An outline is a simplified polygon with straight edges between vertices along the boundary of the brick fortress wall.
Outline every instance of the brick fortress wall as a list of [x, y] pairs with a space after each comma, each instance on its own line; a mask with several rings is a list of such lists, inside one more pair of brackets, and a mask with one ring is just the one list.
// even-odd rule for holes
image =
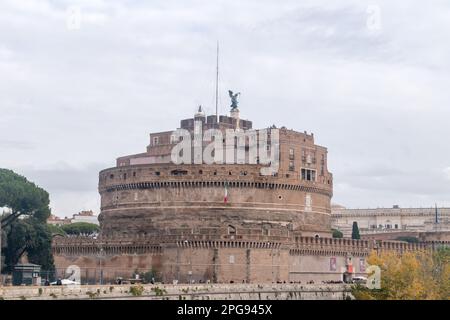
[[363, 275], [365, 271], [364, 266], [366, 258], [372, 250], [382, 251], [393, 250], [399, 253], [412, 250], [424, 250], [433, 249], [443, 244], [433, 242], [416, 244], [388, 241], [377, 241], [305, 237], [282, 237], [242, 236], [239, 240], [232, 236], [223, 236], [219, 238], [203, 235], [197, 235], [189, 238], [182, 236], [165, 236], [105, 237], [97, 239], [87, 238], [54, 238], [53, 253], [61, 276], [67, 266], [74, 265], [80, 266], [82, 280], [97, 279], [101, 271], [105, 281], [113, 281], [118, 277], [130, 278], [134, 270], [145, 272], [153, 269], [159, 273], [165, 283], [170, 283], [174, 280], [184, 283], [192, 282], [239, 283], [308, 282], [312, 280], [318, 283], [322, 281], [339, 281], [349, 262], [353, 264], [355, 275]]

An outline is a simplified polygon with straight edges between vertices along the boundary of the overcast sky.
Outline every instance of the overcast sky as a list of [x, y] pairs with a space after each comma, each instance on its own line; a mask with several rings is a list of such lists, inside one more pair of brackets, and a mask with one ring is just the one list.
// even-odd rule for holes
[[53, 213], [67, 217], [81, 210], [92, 209], [99, 212], [99, 196], [97, 192], [98, 171], [115, 165], [115, 157], [145, 151], [151, 132], [176, 129], [180, 119], [192, 116], [198, 104], [204, 105], [208, 113], [214, 112], [215, 42], [220, 40], [220, 111], [225, 114], [228, 110], [227, 89], [243, 92], [240, 98], [241, 117], [252, 120], [256, 129], [273, 124], [315, 134], [316, 143], [329, 148], [329, 168], [334, 174], [334, 202], [348, 207], [415, 206], [450, 206], [450, 5], [448, 0], [424, 2], [408, 0], [400, 1], [297, 1], [144, 1], [68, 1], [34, 1], [0, 0], [0, 167], [13, 169], [50, 192]]

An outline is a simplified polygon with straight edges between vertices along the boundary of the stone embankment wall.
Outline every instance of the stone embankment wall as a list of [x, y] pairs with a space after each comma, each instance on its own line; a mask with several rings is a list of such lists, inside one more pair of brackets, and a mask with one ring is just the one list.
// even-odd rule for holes
[[157, 284], [153, 285], [108, 285], [78, 286], [56, 286], [44, 287], [38, 286], [30, 287], [0, 287], [0, 300], [52, 300], [83, 299], [133, 299], [156, 300], [342, 300], [351, 298], [349, 286], [341, 284], [304, 285], [296, 284], [209, 284], [187, 285], [172, 285]]

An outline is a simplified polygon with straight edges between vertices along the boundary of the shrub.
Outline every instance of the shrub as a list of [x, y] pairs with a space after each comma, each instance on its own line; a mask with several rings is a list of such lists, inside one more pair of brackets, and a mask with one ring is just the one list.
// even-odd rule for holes
[[130, 293], [134, 296], [140, 296], [142, 295], [144, 291], [144, 287], [142, 285], [139, 285], [135, 286], [131, 286], [130, 289]]
[[156, 288], [152, 288], [152, 291], [154, 291], [157, 297], [158, 296], [164, 296], [162, 295], [167, 294], [167, 291], [165, 289], [161, 289], [158, 287], [154, 287]]
[[343, 238], [343, 233], [340, 231], [336, 229], [332, 229], [332, 237], [335, 238]]

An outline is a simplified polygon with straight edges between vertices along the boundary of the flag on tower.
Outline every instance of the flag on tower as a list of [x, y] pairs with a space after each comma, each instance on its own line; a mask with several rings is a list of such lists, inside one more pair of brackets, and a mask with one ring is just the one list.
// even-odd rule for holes
[[227, 203], [228, 201], [228, 183], [225, 183], [224, 198], [224, 203]]

